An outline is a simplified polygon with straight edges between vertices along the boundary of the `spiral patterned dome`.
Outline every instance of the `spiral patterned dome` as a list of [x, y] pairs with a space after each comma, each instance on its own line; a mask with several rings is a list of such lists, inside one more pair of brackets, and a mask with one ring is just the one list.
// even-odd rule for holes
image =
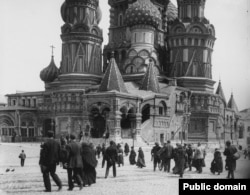
[[125, 21], [127, 25], [131, 26], [141, 24], [151, 25], [157, 28], [161, 21], [161, 15], [159, 11], [150, 0], [137, 0], [135, 3], [131, 4], [129, 8], [127, 9], [126, 14]]
[[52, 55], [52, 58], [50, 64], [40, 72], [40, 76], [41, 80], [45, 82], [46, 83], [54, 81], [58, 76], [59, 72], [59, 70], [56, 66], [54, 61], [54, 57]]
[[170, 1], [167, 6], [167, 8], [165, 14], [167, 18], [168, 21], [174, 21], [177, 17], [178, 19], [178, 8]]

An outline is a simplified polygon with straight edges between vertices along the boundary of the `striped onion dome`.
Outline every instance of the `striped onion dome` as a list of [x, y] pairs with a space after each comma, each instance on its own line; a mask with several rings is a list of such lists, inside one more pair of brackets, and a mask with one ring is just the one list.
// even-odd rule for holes
[[54, 60], [54, 56], [52, 56], [50, 64], [40, 72], [40, 76], [41, 80], [45, 82], [46, 83], [54, 81], [58, 76], [59, 72], [59, 70], [55, 64]]

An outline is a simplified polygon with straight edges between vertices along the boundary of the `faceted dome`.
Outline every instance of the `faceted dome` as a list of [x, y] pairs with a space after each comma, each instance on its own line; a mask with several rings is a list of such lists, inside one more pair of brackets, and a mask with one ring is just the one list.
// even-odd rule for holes
[[136, 2], [130, 5], [126, 12], [126, 16], [125, 21], [127, 25], [131, 26], [141, 24], [151, 25], [157, 28], [161, 21], [161, 15], [159, 11], [150, 0], [137, 0]]
[[59, 70], [56, 66], [54, 62], [54, 60], [53, 55], [50, 63], [50, 64], [40, 72], [40, 76], [41, 80], [42, 80], [46, 83], [54, 81], [58, 76], [59, 72]]
[[73, 23], [72, 21], [74, 17], [71, 16], [75, 14], [74, 11], [74, 7], [76, 6], [78, 7], [83, 5], [88, 6], [90, 6], [91, 4], [91, 8], [93, 5], [96, 9], [99, 5], [99, 0], [69, 0], [65, 0], [61, 7], [61, 14], [62, 18], [65, 23]]

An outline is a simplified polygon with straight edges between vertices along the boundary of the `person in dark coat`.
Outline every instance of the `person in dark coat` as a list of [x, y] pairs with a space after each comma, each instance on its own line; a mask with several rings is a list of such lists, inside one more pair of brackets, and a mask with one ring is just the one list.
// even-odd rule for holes
[[81, 176], [83, 165], [81, 154], [81, 147], [79, 143], [76, 143], [76, 137], [74, 134], [70, 134], [70, 142], [67, 146], [66, 144], [66, 149], [68, 152], [68, 164], [67, 168], [68, 178], [69, 191], [72, 191], [74, 187], [73, 179], [73, 175], [80, 188], [80, 191], [83, 187], [83, 182]]
[[135, 165], [136, 163], [136, 153], [133, 146], [132, 145], [129, 157], [129, 160], [131, 165]]
[[104, 168], [105, 162], [107, 160], [105, 160], [106, 146], [104, 142], [102, 145], [101, 151], [103, 159], [102, 160], [102, 168]]
[[136, 165], [140, 168], [146, 167], [145, 162], [144, 155], [143, 151], [141, 147], [139, 147], [138, 154], [137, 162]]
[[188, 144], [188, 146], [186, 150], [187, 156], [187, 164], [189, 168], [189, 171], [192, 171], [192, 165], [193, 153], [193, 149], [191, 144]]
[[98, 144], [98, 146], [96, 148], [96, 153], [99, 160], [100, 156], [102, 149], [100, 144]]
[[196, 148], [194, 152], [194, 157], [192, 162], [192, 166], [194, 166], [197, 170], [198, 173], [202, 173], [203, 169], [201, 168], [205, 166], [204, 163], [205, 155], [206, 155], [205, 151], [202, 147], [200, 143], [198, 143]]
[[130, 150], [129, 149], [129, 145], [126, 143], [125, 142], [124, 151], [125, 155], [128, 156]]
[[215, 172], [219, 172], [218, 173], [219, 176], [220, 174], [223, 170], [223, 163], [221, 153], [216, 147], [214, 154], [214, 158], [211, 163], [211, 167], [210, 169], [213, 174], [215, 174]]
[[115, 143], [116, 142], [110, 141], [110, 146], [106, 149], [106, 153], [105, 158], [107, 162], [105, 177], [106, 178], [108, 177], [109, 173], [109, 168], [112, 167], [113, 167], [113, 176], [116, 177], [116, 164], [118, 156], [117, 149]]
[[245, 148], [243, 153], [244, 155], [245, 160], [246, 159], [248, 155], [248, 151], [247, 148]]
[[179, 170], [178, 172], [177, 160], [178, 162], [178, 153], [177, 152], [178, 148], [178, 144], [176, 144], [176, 146], [173, 151], [173, 156], [175, 165], [174, 166], [172, 170], [173, 170], [173, 174], [178, 174]]
[[163, 150], [160, 156], [161, 156], [162, 160], [162, 164], [164, 168], [164, 171], [170, 172], [171, 163], [171, 159], [173, 156], [173, 150], [174, 150], [172, 145], [171, 144], [171, 143], [168, 139], [167, 143], [165, 143], [163, 148], [162, 148]]
[[83, 169], [82, 175], [83, 183], [84, 187], [86, 185], [90, 186], [95, 183], [96, 183], [96, 170], [97, 162], [98, 162], [96, 158], [95, 151], [92, 144], [89, 144], [85, 142], [82, 142], [81, 145], [82, 151]]
[[228, 170], [228, 174], [227, 178], [229, 179], [231, 179], [229, 178], [234, 179], [234, 172], [236, 168], [236, 158], [235, 160], [234, 155], [237, 151], [236, 147], [232, 146], [230, 141], [227, 141], [226, 143], [226, 147], [224, 153], [224, 154], [226, 157], [226, 170]]
[[120, 165], [124, 166], [124, 159], [123, 154], [123, 150], [120, 144], [118, 144], [117, 147], [118, 155], [118, 159], [117, 164], [118, 162], [118, 167], [122, 166]]
[[54, 139], [54, 132], [52, 131], [48, 131], [48, 138], [42, 146], [41, 145], [41, 150], [39, 164], [40, 165], [43, 176], [43, 179], [45, 188], [45, 192], [51, 192], [51, 184], [49, 176], [50, 174], [52, 178], [57, 185], [58, 186], [58, 190], [61, 190], [62, 189], [62, 185], [61, 181], [56, 173], [56, 167], [59, 163], [60, 149], [60, 144], [56, 141]]
[[180, 144], [178, 144], [176, 150], [176, 157], [177, 159], [176, 164], [178, 172], [175, 174], [179, 174], [182, 179], [184, 171], [186, 160], [186, 156], [187, 156], [185, 148]]
[[24, 150], [22, 150], [22, 151], [19, 155], [19, 157], [21, 161], [21, 165], [23, 168], [25, 161], [26, 157], [26, 153], [25, 155]]
[[154, 147], [153, 147], [151, 151], [151, 155], [153, 160], [153, 167], [155, 172], [157, 165], [157, 163], [160, 168], [160, 166], [161, 160], [159, 155], [158, 154], [159, 150], [160, 152], [161, 147], [158, 145], [160, 144], [156, 142]]

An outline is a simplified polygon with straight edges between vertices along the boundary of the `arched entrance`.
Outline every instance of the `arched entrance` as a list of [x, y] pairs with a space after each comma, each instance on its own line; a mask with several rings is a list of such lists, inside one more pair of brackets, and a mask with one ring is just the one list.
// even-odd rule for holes
[[4, 115], [0, 116], [0, 134], [3, 140], [3, 137], [8, 136], [12, 136], [14, 132], [14, 123], [12, 119], [8, 116], [7, 115]]
[[150, 119], [150, 106], [151, 105], [147, 104], [142, 108], [142, 125], [146, 120]]
[[94, 108], [91, 110], [90, 119], [92, 121], [91, 136], [93, 138], [102, 138], [106, 130], [107, 126], [107, 121], [106, 123], [110, 110], [109, 108], [105, 108], [100, 112], [101, 111], [97, 108]]
[[134, 127], [135, 129], [136, 123], [135, 125], [136, 121], [135, 110], [136, 109], [132, 108], [127, 111], [127, 109], [126, 107], [122, 107], [120, 110], [121, 114], [121, 124], [120, 122], [121, 128], [121, 134], [122, 138], [132, 138], [132, 134]]
[[42, 135], [43, 137], [47, 137], [48, 131], [53, 131], [55, 136], [55, 121], [51, 119], [45, 119], [43, 122], [43, 130]]

